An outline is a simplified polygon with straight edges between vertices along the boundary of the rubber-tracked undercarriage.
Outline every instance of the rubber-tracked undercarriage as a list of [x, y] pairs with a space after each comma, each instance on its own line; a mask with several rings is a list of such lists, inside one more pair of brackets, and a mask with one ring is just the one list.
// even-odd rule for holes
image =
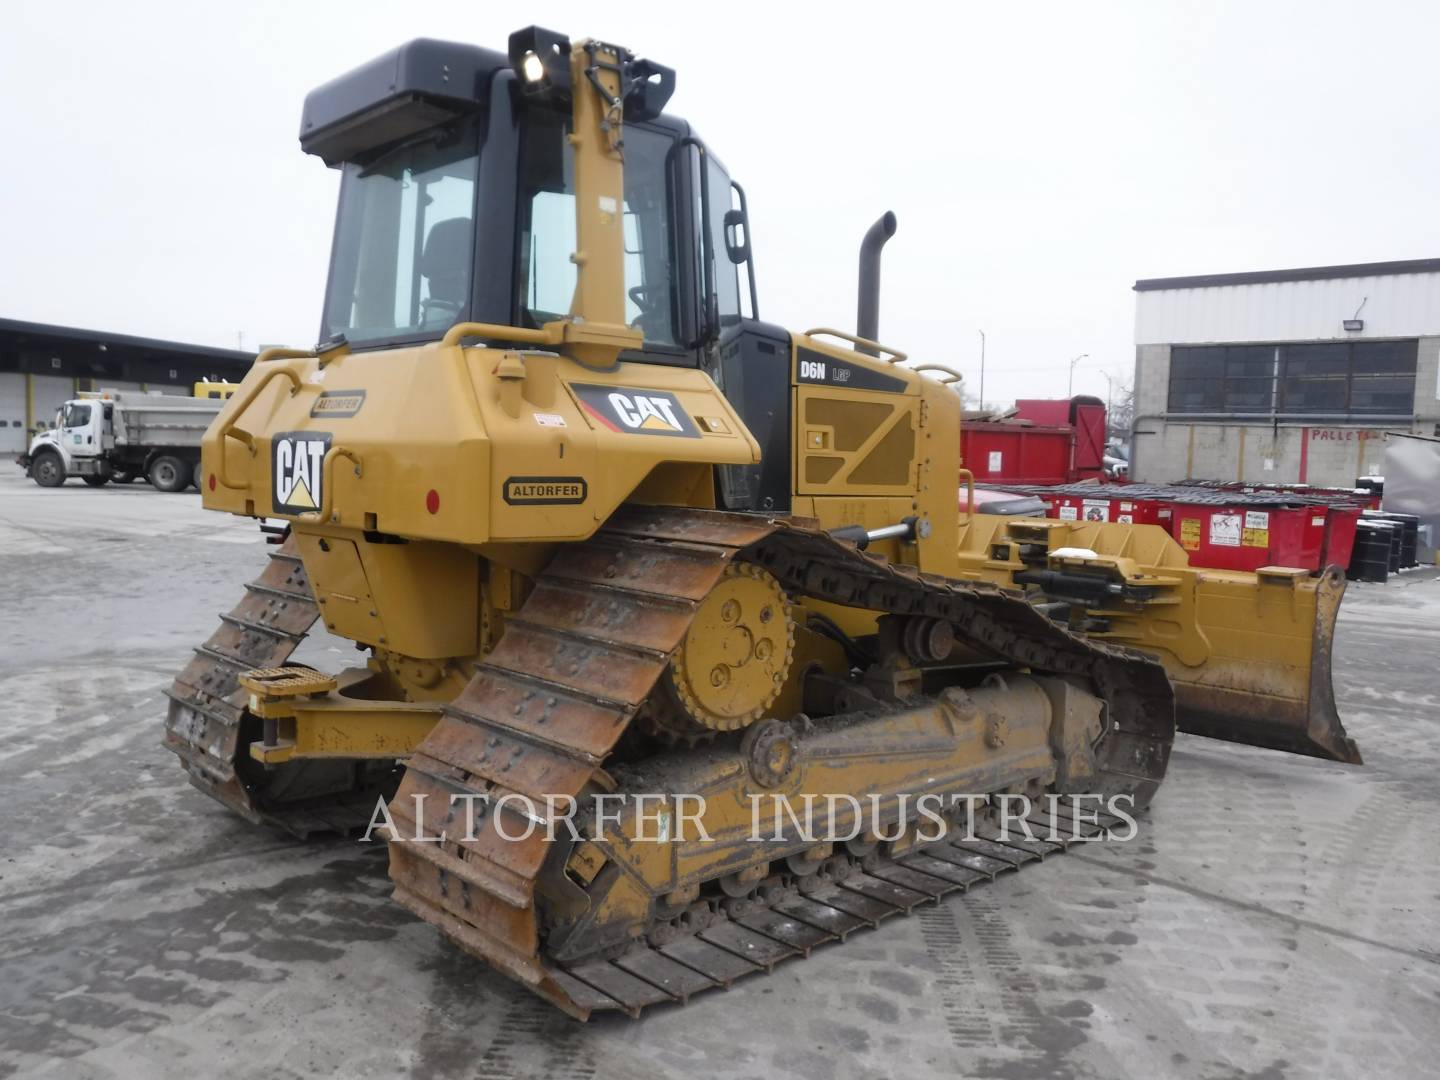
[[[206, 507], [286, 521], [286, 542], [174, 683], [165, 738], [198, 787], [248, 819], [306, 833], [384, 827], [396, 899], [463, 948], [576, 1016], [679, 1000], [1042, 857], [1147, 805], [1162, 780], [1178, 714], [1226, 738], [1344, 748], [1328, 687], [1328, 637], [1339, 595], [1295, 573], [1204, 579], [1134, 526], [1076, 560], [1076, 546], [957, 510], [960, 406], [955, 374], [876, 343], [873, 292], [863, 299], [860, 332], [789, 332], [759, 320], [743, 193], [686, 123], [664, 115], [674, 72], [618, 47], [530, 28], [513, 36], [507, 53], [418, 40], [307, 99], [301, 147], [344, 171], [321, 346], [264, 352], [204, 439]], [[288, 662], [316, 621], [363, 650], [364, 665], [331, 675]], [[863, 280], [873, 283], [890, 215], [867, 238]]]

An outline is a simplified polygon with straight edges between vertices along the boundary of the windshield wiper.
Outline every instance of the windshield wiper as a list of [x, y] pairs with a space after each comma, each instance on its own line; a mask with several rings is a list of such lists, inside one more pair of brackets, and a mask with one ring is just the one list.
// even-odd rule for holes
[[358, 173], [358, 178], [366, 178], [379, 170], [380, 166], [402, 152], [429, 143], [438, 147], [454, 132], [442, 128], [440, 129], [430, 129], [396, 143], [384, 151]]

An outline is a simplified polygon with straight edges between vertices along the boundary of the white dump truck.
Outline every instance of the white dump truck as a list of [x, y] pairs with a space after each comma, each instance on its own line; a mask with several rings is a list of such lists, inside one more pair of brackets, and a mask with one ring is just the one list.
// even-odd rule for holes
[[160, 491], [178, 492], [200, 484], [200, 443], [206, 429], [224, 404], [224, 398], [174, 396], [110, 390], [85, 393], [65, 403], [57, 413], [55, 427], [35, 434], [27, 453], [17, 461], [41, 487], [59, 487], [68, 477], [77, 476], [90, 486], [102, 486], [108, 482], [127, 483], [142, 476]]

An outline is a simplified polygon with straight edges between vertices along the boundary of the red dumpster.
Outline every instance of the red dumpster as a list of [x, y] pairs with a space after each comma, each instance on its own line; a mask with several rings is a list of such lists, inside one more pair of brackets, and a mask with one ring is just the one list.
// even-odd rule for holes
[[1069, 481], [1074, 433], [1070, 427], [1050, 427], [994, 422], [966, 422], [961, 428], [961, 450], [963, 465], [972, 472], [977, 482], [1003, 483], [1062, 484]]
[[1359, 506], [1331, 506], [1326, 508], [1322, 557], [1322, 566], [1336, 565], [1348, 569], [1353, 555], [1358, 522], [1363, 514]]
[[1262, 566], [1284, 566], [1316, 571], [1321, 568], [1325, 534], [1326, 508], [1313, 506], [1261, 506], [1238, 504], [1177, 502], [1173, 503], [1172, 535], [1190, 555], [1191, 565], [1252, 572]]
[[1062, 520], [1123, 523], [1128, 524], [1158, 524], [1169, 528], [1172, 515], [1171, 505], [1162, 501], [1150, 499], [1124, 498], [1112, 493], [1117, 489], [1094, 484], [1093, 491], [1081, 494], [1072, 492], [1057, 494], [1036, 493], [1053, 508], [1049, 516]]

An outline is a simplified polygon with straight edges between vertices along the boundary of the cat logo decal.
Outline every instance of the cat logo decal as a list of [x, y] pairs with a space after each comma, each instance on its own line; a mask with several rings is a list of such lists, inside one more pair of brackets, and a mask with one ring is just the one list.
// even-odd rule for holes
[[322, 502], [323, 462], [331, 443], [331, 433], [301, 431], [277, 433], [272, 439], [272, 502], [276, 513], [297, 515], [318, 510]]
[[688, 438], [700, 438], [700, 433], [694, 422], [672, 393], [655, 390], [591, 384], [571, 384], [581, 406], [587, 415], [603, 427], [618, 432]]

